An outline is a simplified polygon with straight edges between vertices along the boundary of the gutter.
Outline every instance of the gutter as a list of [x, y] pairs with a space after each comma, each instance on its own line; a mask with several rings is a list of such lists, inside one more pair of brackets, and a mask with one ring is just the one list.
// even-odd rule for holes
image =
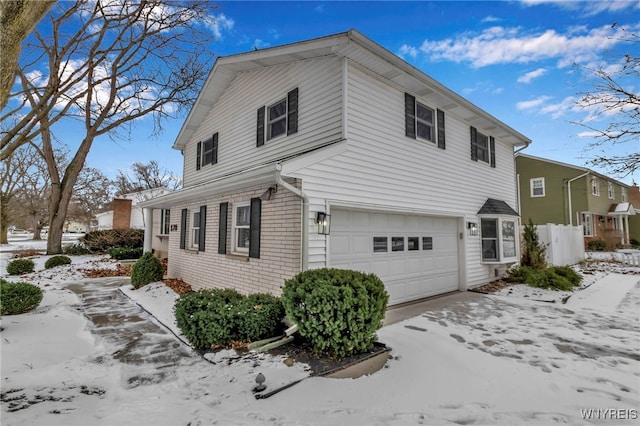
[[568, 198], [569, 220], [569, 226], [573, 226], [572, 216], [573, 212], [572, 213], [571, 188], [571, 182], [586, 176], [590, 174], [590, 172], [586, 172], [582, 174], [567, 181], [568, 189]]
[[284, 181], [281, 175], [282, 165], [277, 163], [274, 178], [277, 184], [285, 188], [303, 200], [303, 208], [301, 224], [302, 230], [302, 263], [301, 270], [305, 272], [308, 268], [309, 235], [309, 228], [308, 224], [309, 212], [309, 198], [305, 192]]

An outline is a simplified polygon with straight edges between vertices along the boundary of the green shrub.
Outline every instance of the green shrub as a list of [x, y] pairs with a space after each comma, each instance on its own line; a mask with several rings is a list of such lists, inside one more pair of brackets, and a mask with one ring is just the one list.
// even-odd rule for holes
[[143, 247], [135, 248], [125, 248], [120, 247], [108, 249], [108, 253], [113, 259], [120, 260], [134, 259], [138, 259], [142, 256], [143, 252]]
[[40, 304], [43, 296], [41, 289], [34, 285], [22, 282], [11, 283], [0, 278], [0, 315], [14, 315], [24, 313], [33, 310]]
[[74, 244], [65, 248], [63, 251], [65, 255], [84, 255], [89, 254], [92, 252], [90, 250], [85, 247], [81, 244]]
[[118, 247], [123, 248], [132, 248], [143, 247], [144, 237], [144, 230], [136, 229], [115, 229], [111, 230], [91, 231], [79, 240], [83, 245], [93, 253], [106, 253], [109, 249]]
[[177, 301], [174, 307], [177, 325], [188, 340], [196, 349], [207, 349], [215, 345], [226, 345], [233, 341], [252, 341], [281, 334], [283, 326], [281, 322], [284, 315], [284, 308], [280, 299], [274, 296], [266, 294], [256, 294], [245, 297], [233, 289], [208, 289], [184, 294]]
[[315, 352], [337, 357], [343, 357], [365, 351], [370, 350], [376, 338], [375, 332], [382, 326], [388, 300], [388, 295], [381, 280], [375, 275], [350, 270], [330, 269], [317, 269], [303, 272], [285, 282], [282, 295], [286, 314], [298, 327], [300, 335], [309, 340]]
[[71, 260], [68, 256], [62, 255], [57, 255], [48, 259], [45, 263], [45, 269], [49, 269], [62, 265], [71, 264]]
[[8, 263], [6, 268], [8, 275], [19, 275], [27, 273], [33, 272], [35, 267], [35, 263], [31, 259], [19, 258], [21, 259], [16, 259]]
[[533, 287], [556, 290], [567, 291], [580, 284], [583, 278], [571, 268], [566, 266], [560, 267], [551, 267], [546, 269], [540, 270], [525, 266], [521, 266], [510, 271], [505, 280], [509, 282], [528, 284]]
[[153, 282], [161, 281], [163, 277], [163, 269], [160, 260], [150, 252], [147, 252], [134, 264], [131, 270], [131, 280], [132, 284], [136, 289]]
[[605, 251], [607, 245], [606, 241], [602, 240], [592, 240], [587, 243], [587, 249], [590, 251]]
[[631, 246], [636, 249], [640, 248], [640, 241], [637, 240], [633, 238], [631, 238], [630, 243]]
[[531, 219], [529, 219], [529, 223], [524, 225], [521, 261], [521, 265], [534, 268], [535, 269], [542, 269], [546, 268], [546, 248], [539, 239], [537, 228], [533, 223]]

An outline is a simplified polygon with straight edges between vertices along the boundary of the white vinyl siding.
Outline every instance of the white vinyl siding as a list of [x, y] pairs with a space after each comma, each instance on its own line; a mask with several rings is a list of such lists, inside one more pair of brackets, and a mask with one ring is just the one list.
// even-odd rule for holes
[[[339, 140], [342, 134], [342, 74], [341, 59], [336, 56], [314, 60], [302, 61], [291, 64], [268, 67], [239, 73], [209, 113], [184, 149], [184, 186], [188, 187], [214, 178], [303, 152], [332, 141]], [[298, 108], [298, 133], [284, 137], [279, 137], [267, 142], [262, 147], [256, 147], [256, 109], [264, 105], [272, 105], [294, 88], [299, 89]], [[218, 165], [196, 172], [197, 142], [211, 137], [214, 132], [218, 132], [221, 141], [218, 152]]]
[[[417, 144], [411, 139], [405, 137], [404, 118], [404, 92], [399, 88], [392, 87], [354, 66], [348, 66], [348, 151], [300, 170], [290, 176], [303, 179], [303, 189], [311, 198], [310, 212], [326, 210], [325, 199], [329, 198], [333, 204], [372, 206], [397, 211], [412, 211], [430, 215], [473, 218], [488, 198], [501, 199], [511, 206], [516, 207], [515, 175], [512, 146], [496, 138], [496, 168], [476, 167], [469, 155], [469, 124], [448, 110], [446, 124], [447, 150], [435, 150], [430, 144]], [[493, 268], [480, 264], [480, 242], [478, 237], [466, 237], [466, 257], [468, 285], [473, 286], [493, 280]], [[320, 267], [327, 263], [324, 253], [325, 239], [312, 233], [310, 237], [309, 268]]]

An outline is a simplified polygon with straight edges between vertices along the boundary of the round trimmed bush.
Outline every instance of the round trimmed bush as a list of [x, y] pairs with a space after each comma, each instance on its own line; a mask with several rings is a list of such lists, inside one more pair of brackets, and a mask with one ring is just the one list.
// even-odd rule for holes
[[305, 271], [286, 281], [283, 288], [282, 297], [286, 314], [298, 327], [300, 335], [309, 340], [315, 352], [340, 358], [366, 351], [371, 349], [376, 339], [375, 333], [382, 325], [387, 306], [388, 296], [383, 283], [376, 275], [349, 270], [333, 269], [318, 269]]
[[37, 286], [23, 282], [11, 283], [4, 280], [0, 279], [0, 315], [13, 315], [25, 313], [34, 309], [39, 305], [43, 297], [42, 290]]
[[177, 325], [188, 340], [196, 349], [208, 349], [215, 345], [226, 345], [233, 341], [249, 342], [281, 334], [284, 326], [281, 321], [284, 315], [284, 308], [279, 298], [268, 294], [255, 294], [244, 296], [232, 289], [207, 289], [184, 294], [177, 301], [174, 307]]
[[34, 272], [35, 264], [32, 259], [20, 258], [12, 261], [7, 264], [6, 270], [9, 275], [19, 275]]
[[45, 263], [45, 269], [49, 269], [62, 265], [71, 264], [71, 260], [68, 256], [62, 255], [55, 255], [48, 259]]
[[92, 252], [90, 250], [85, 247], [81, 244], [72, 244], [64, 249], [63, 252], [67, 255], [84, 255], [89, 254]]
[[137, 289], [152, 282], [161, 281], [163, 277], [163, 269], [160, 260], [150, 252], [146, 252], [133, 266], [131, 272], [131, 284]]

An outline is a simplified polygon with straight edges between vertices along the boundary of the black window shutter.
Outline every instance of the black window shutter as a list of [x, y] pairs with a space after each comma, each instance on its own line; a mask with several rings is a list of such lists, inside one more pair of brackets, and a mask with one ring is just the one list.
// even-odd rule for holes
[[490, 136], [489, 141], [490, 139], [490, 163], [491, 167], [495, 168], [496, 167], [495, 148], [495, 141], [494, 137]]
[[187, 209], [182, 209], [181, 213], [181, 217], [180, 238], [180, 249], [185, 249], [186, 247], [186, 237], [187, 215]]
[[199, 219], [200, 220], [199, 227], [198, 251], [205, 251], [205, 244], [206, 236], [205, 238], [206, 230], [206, 217], [207, 205], [202, 205], [204, 206], [200, 206], [200, 210]]
[[197, 147], [196, 169], [196, 170], [200, 170], [201, 166], [202, 145], [202, 142], [198, 142]]
[[212, 155], [213, 161], [212, 159], [212, 164], [217, 164], [218, 160], [218, 133], [215, 133], [213, 136], [213, 151]]
[[471, 158], [474, 162], [478, 160], [477, 149], [477, 130], [476, 128], [471, 126], [470, 128], [471, 150]]
[[416, 139], [416, 131], [415, 114], [416, 112], [415, 97], [405, 92], [405, 132], [406, 136]]
[[439, 109], [437, 111], [437, 144], [438, 148], [445, 149], [446, 144], [445, 127], [445, 112]]
[[219, 222], [218, 245], [218, 254], [226, 254], [227, 232], [228, 203], [229, 202], [224, 202], [219, 204]]
[[293, 134], [298, 131], [298, 87], [288, 93], [287, 98], [287, 135]]
[[261, 198], [252, 198], [250, 208], [250, 230], [249, 253], [249, 258], [260, 258], [260, 244], [261, 222]]
[[257, 111], [257, 133], [256, 146], [263, 146], [265, 139], [265, 106], [261, 106]]

